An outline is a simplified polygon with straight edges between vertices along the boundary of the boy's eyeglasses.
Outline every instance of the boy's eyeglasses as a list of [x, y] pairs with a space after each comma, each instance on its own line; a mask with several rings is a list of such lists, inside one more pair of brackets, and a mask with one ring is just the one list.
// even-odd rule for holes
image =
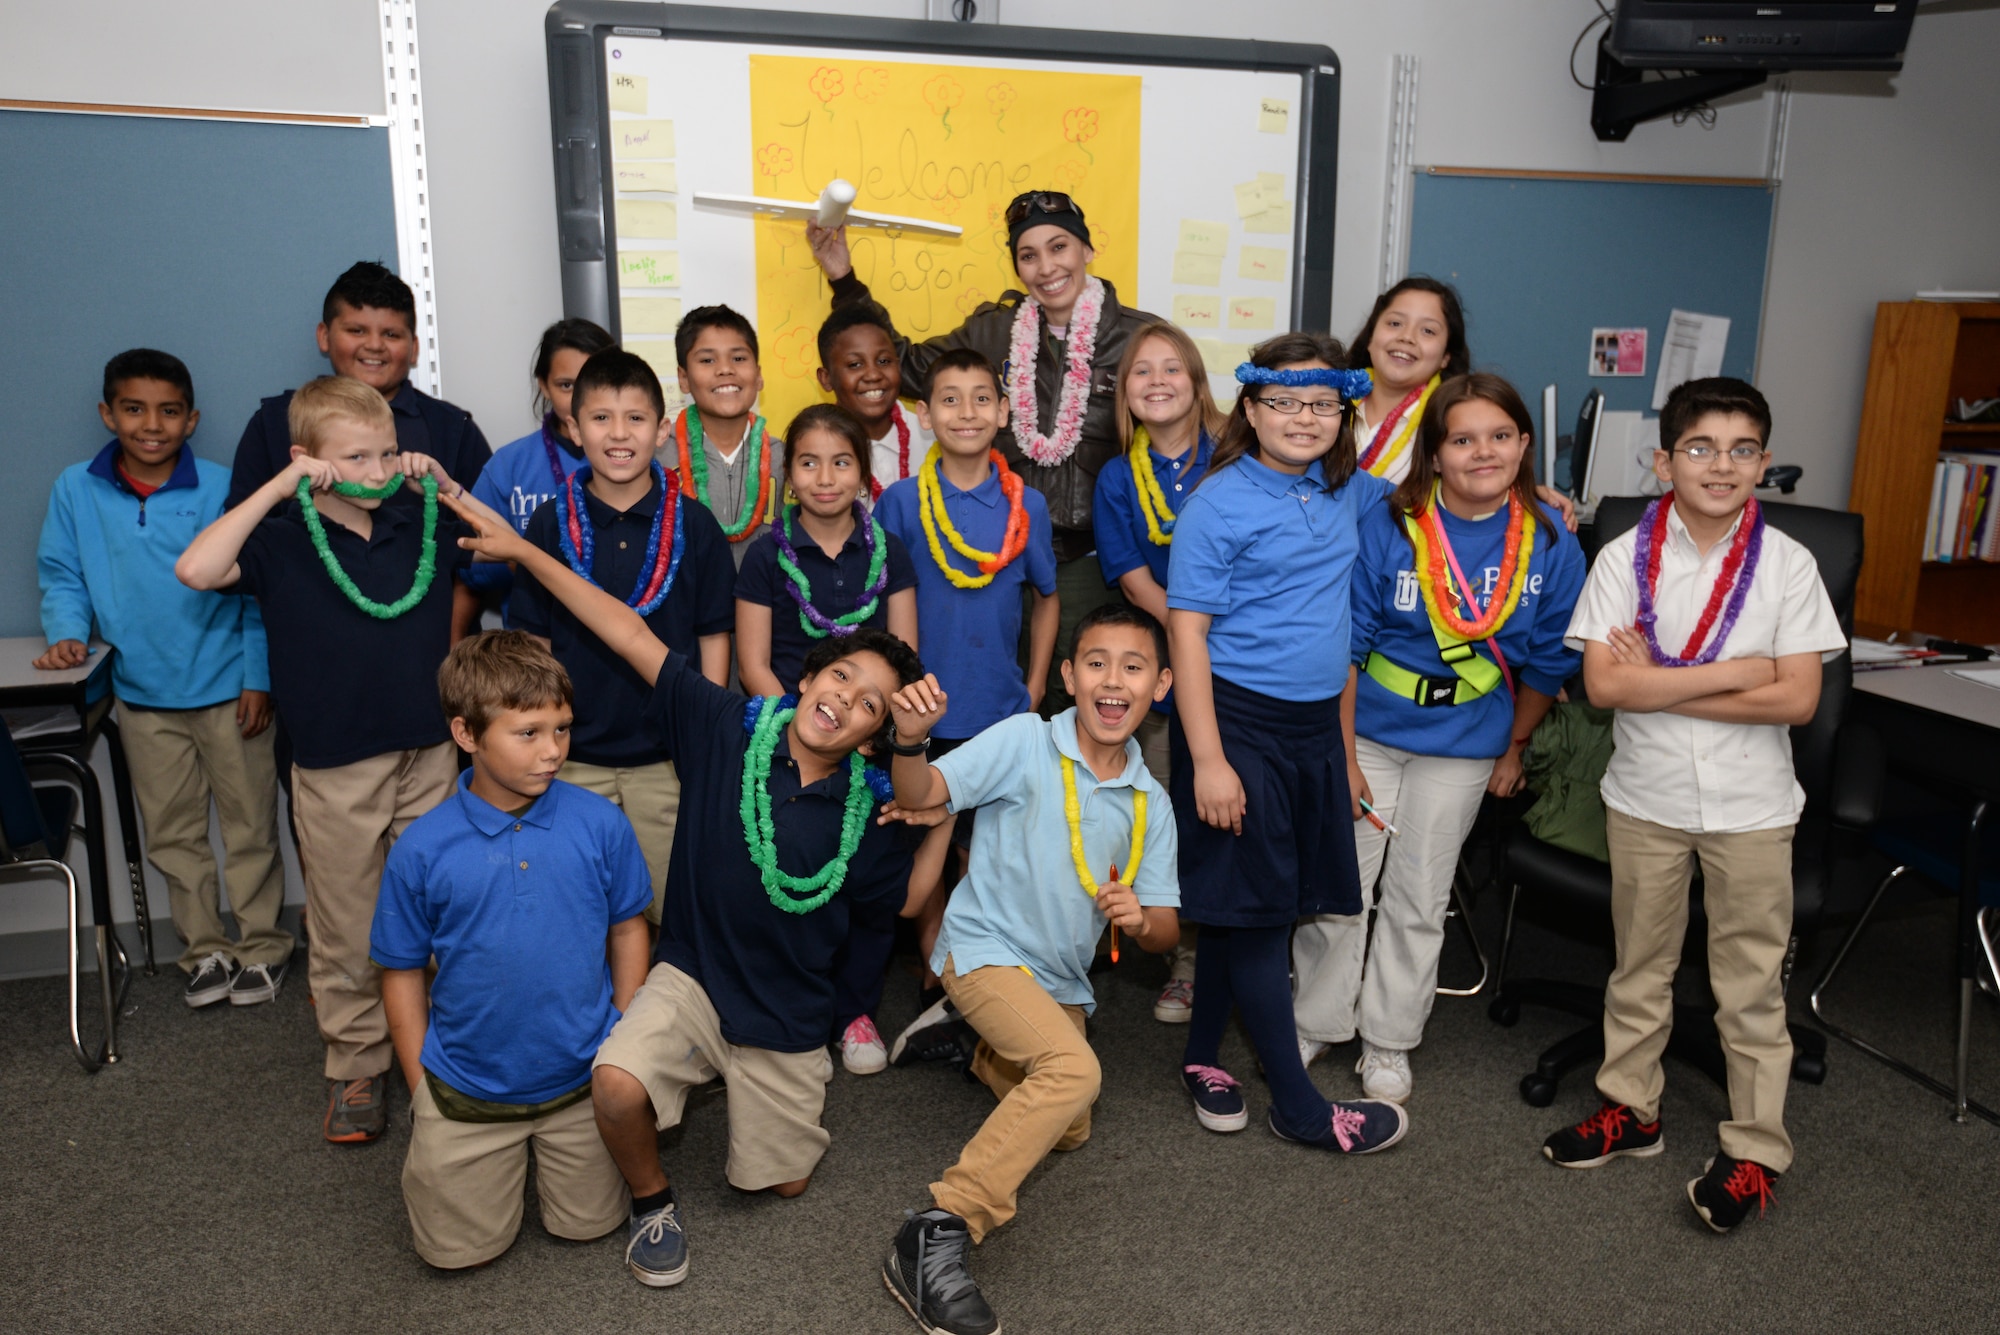
[[1060, 213], [1074, 213], [1082, 217], [1082, 211], [1066, 193], [1054, 191], [1038, 191], [1025, 194], [1015, 199], [1009, 206], [1005, 214], [1005, 222], [1010, 226], [1019, 223], [1031, 212]]
[[[1727, 457], [1733, 464], [1746, 467], [1754, 464], [1768, 453], [1763, 448], [1744, 445], [1737, 445], [1726, 451]], [[1723, 452], [1713, 445], [1697, 444], [1679, 448], [1679, 452], [1696, 464], [1706, 464], [1715, 460]]]
[[1309, 407], [1314, 415], [1322, 417], [1340, 416], [1346, 405], [1341, 399], [1318, 400], [1309, 402], [1287, 396], [1257, 397], [1255, 401], [1282, 415], [1291, 416], [1299, 414], [1301, 410]]

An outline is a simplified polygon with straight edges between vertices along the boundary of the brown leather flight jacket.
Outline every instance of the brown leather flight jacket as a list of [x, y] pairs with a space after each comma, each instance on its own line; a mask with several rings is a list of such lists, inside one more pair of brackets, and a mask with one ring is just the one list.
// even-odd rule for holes
[[[1057, 561], [1080, 558], [1094, 549], [1092, 506], [1095, 479], [1102, 466], [1122, 451], [1115, 416], [1116, 375], [1133, 333], [1159, 317], [1123, 305], [1107, 280], [1091, 369], [1091, 387], [1081, 436], [1073, 454], [1059, 466], [1045, 467], [1025, 459], [1011, 429], [1003, 429], [994, 443], [1026, 484], [1043, 492], [1050, 514]], [[901, 356], [904, 396], [922, 397], [930, 369], [945, 352], [968, 347], [983, 353], [1001, 371], [1003, 391], [1012, 374], [1008, 362], [1015, 311], [1026, 295], [1009, 289], [996, 302], [980, 304], [957, 330], [915, 343], [896, 333], [895, 342]], [[1041, 322], [1041, 347], [1036, 360], [1036, 397], [1040, 430], [1052, 431], [1066, 363], [1065, 346], [1050, 336], [1045, 315]], [[833, 308], [873, 299], [867, 285], [852, 273], [831, 283]]]

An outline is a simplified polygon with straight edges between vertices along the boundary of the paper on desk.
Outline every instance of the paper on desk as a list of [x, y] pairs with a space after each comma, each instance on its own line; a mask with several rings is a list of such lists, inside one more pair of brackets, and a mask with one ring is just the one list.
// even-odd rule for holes
[[1946, 668], [1949, 674], [1985, 687], [2000, 689], [2000, 668], [1992, 667]]
[[1850, 641], [1851, 661], [1856, 664], [1880, 662], [1896, 662], [1929, 655], [1933, 653], [1918, 646], [1895, 644], [1884, 641], [1857, 636]]
[[1672, 389], [1689, 380], [1720, 375], [1731, 322], [1730, 318], [1706, 315], [1675, 309], [1671, 312], [1659, 359], [1654, 392], [1651, 407], [1656, 411], [1663, 408]]

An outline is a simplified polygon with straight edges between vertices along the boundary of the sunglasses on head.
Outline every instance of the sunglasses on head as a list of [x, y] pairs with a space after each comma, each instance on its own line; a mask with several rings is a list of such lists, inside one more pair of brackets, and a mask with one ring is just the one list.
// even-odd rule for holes
[[1019, 196], [1009, 206], [1005, 214], [1005, 220], [1009, 227], [1019, 223], [1032, 212], [1057, 213], [1069, 212], [1083, 217], [1083, 212], [1066, 193], [1055, 191], [1036, 191]]

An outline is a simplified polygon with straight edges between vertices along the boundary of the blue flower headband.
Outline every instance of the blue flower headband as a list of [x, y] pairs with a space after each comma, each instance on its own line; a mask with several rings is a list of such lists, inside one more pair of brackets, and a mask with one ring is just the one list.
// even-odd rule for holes
[[1320, 386], [1334, 389], [1347, 401], [1352, 402], [1372, 392], [1372, 378], [1367, 370], [1343, 370], [1324, 368], [1285, 370], [1263, 368], [1245, 361], [1236, 368], [1235, 377], [1239, 383], [1246, 385], [1275, 385], [1293, 388]]

